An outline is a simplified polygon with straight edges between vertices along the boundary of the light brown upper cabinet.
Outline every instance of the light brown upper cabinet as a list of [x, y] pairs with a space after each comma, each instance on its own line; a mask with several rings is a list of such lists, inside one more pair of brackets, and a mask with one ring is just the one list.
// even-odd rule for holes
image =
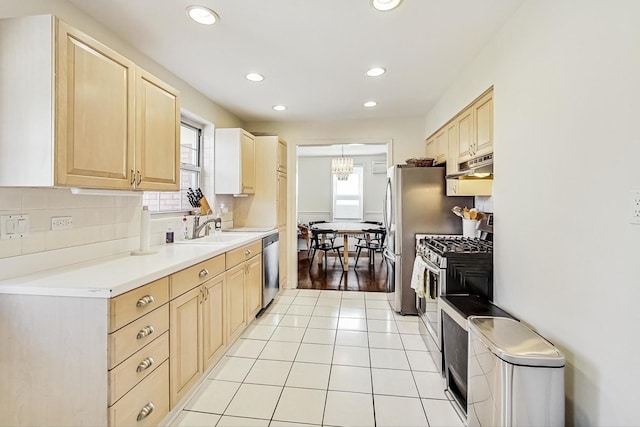
[[164, 190], [179, 190], [180, 132], [180, 113], [178, 93], [164, 82], [138, 67], [136, 75], [136, 137], [135, 166], [136, 180], [135, 184], [137, 189], [157, 191]]
[[223, 128], [215, 130], [215, 194], [254, 194], [256, 183], [256, 159], [255, 138], [251, 133], [239, 128]]
[[0, 101], [0, 186], [68, 186], [89, 188], [177, 190], [179, 185], [179, 96], [177, 91], [136, 66], [133, 62], [96, 40], [50, 15], [0, 19], [0, 49], [8, 53], [1, 58], [0, 91], [3, 95]]
[[494, 152], [493, 151], [493, 91], [490, 91], [477, 100], [472, 107], [474, 111], [474, 141], [475, 145], [474, 150], [474, 157]]
[[473, 113], [474, 111], [472, 107], [468, 107], [458, 115], [459, 116], [455, 119], [458, 129], [458, 146], [457, 159], [456, 164], [470, 159], [473, 157], [474, 147], [473, 134], [474, 136], [474, 122]]
[[443, 163], [440, 159], [444, 158], [447, 163], [447, 174], [454, 173], [458, 171], [458, 164], [482, 155], [493, 153], [493, 88], [490, 88], [440, 128], [426, 140], [426, 156], [435, 158], [437, 163]]

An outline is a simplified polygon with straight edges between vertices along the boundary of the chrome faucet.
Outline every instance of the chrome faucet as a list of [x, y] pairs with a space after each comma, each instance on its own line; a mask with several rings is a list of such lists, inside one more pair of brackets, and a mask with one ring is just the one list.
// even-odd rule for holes
[[221, 223], [221, 218], [212, 218], [207, 220], [200, 225], [200, 214], [196, 213], [194, 217], [193, 226], [193, 230], [192, 234], [191, 239], [196, 239], [200, 237], [199, 235], [203, 228], [207, 226], [211, 223], [216, 223], [216, 229], [220, 229], [220, 225], [217, 223]]

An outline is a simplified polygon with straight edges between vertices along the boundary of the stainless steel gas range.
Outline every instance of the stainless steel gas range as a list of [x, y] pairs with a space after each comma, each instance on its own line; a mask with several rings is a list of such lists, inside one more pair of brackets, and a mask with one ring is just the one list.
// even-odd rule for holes
[[468, 238], [457, 235], [425, 235], [417, 234], [416, 239], [416, 253], [421, 256], [426, 265], [425, 278], [425, 298], [416, 297], [416, 304], [424, 332], [423, 337], [427, 346], [431, 350], [442, 351], [441, 324], [442, 319], [440, 301], [441, 295], [456, 294], [475, 294], [482, 295], [491, 300], [493, 296], [493, 245], [490, 241]]
[[416, 297], [416, 304], [420, 320], [419, 324], [421, 335], [446, 381], [448, 392], [452, 394], [458, 404], [463, 416], [466, 412], [467, 366], [467, 317], [475, 315], [510, 316], [490, 302], [493, 300], [493, 245], [491, 241], [474, 238], [467, 238], [457, 235], [416, 235], [416, 252], [422, 259], [426, 268], [424, 273], [425, 287], [424, 298]]

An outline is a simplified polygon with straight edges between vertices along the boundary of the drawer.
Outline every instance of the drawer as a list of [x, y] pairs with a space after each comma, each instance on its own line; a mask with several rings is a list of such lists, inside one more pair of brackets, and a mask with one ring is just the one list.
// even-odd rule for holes
[[114, 405], [109, 408], [109, 426], [113, 427], [122, 426], [157, 426], [169, 412], [169, 362], [165, 361]]
[[148, 344], [168, 330], [169, 324], [169, 307], [167, 304], [151, 312], [109, 335], [109, 364], [108, 369], [111, 369]]
[[109, 332], [114, 331], [140, 317], [168, 302], [169, 278], [165, 277], [140, 287], [111, 299], [110, 304]]
[[230, 251], [226, 253], [227, 269], [234, 267], [240, 263], [245, 261], [262, 252], [262, 242], [260, 239], [259, 241], [252, 243], [236, 249]]
[[192, 289], [207, 280], [225, 271], [225, 255], [223, 254], [197, 264], [173, 274], [170, 277], [170, 298], [172, 299]]
[[109, 405], [111, 406], [143, 379], [145, 378], [161, 365], [169, 356], [169, 333], [166, 332], [127, 359], [115, 368], [109, 372]]

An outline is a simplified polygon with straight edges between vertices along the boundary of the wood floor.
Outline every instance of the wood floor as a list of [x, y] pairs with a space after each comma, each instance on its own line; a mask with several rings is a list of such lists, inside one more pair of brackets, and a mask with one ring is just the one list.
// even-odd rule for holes
[[337, 256], [329, 256], [323, 264], [318, 264], [319, 257], [317, 253], [310, 272], [306, 249], [298, 252], [298, 289], [319, 289], [378, 292], [385, 292], [387, 281], [387, 267], [383, 257], [379, 252], [375, 254], [373, 266], [369, 264], [369, 258], [363, 255], [358, 261], [358, 265], [354, 269], [355, 256], [349, 256], [349, 271], [344, 272]]

